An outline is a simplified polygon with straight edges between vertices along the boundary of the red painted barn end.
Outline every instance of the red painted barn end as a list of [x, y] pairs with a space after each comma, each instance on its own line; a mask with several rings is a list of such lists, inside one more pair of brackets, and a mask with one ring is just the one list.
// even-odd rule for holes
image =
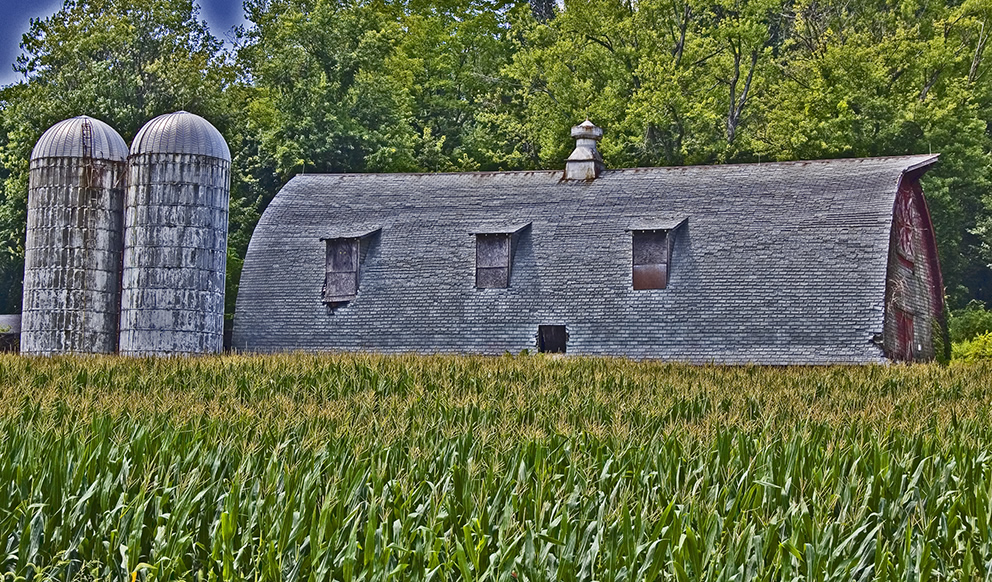
[[949, 345], [943, 294], [943, 284], [931, 218], [919, 179], [931, 165], [907, 171], [900, 181], [894, 205], [887, 272], [884, 335], [882, 344], [887, 358], [896, 361], [925, 361], [948, 356]]

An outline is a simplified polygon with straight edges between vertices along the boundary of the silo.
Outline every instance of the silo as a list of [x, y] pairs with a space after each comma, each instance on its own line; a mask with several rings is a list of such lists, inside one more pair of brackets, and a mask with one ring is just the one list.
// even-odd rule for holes
[[117, 347], [120, 277], [122, 254], [122, 215], [128, 148], [121, 136], [106, 123], [85, 115], [58, 122], [44, 133], [31, 152], [30, 163], [21, 332], [21, 352], [25, 354], [112, 353]]
[[156, 117], [140, 129], [132, 142], [128, 167], [128, 185], [125, 206], [125, 237], [120, 334], [120, 353], [127, 355], [170, 355], [216, 353], [223, 349], [223, 322], [230, 172], [230, 151], [220, 132], [202, 117], [182, 111]]

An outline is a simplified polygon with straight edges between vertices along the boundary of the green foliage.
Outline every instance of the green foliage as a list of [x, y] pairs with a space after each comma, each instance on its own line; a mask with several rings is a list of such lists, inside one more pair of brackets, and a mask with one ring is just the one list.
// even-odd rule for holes
[[497, 1], [416, 3], [405, 6], [362, 2], [337, 2], [318, 0], [283, 0], [246, 3], [247, 16], [255, 25], [243, 33], [239, 55], [255, 88], [248, 99], [253, 122], [252, 137], [259, 143], [260, 163], [286, 179], [299, 172], [450, 170], [475, 168], [465, 143], [472, 130], [480, 102], [492, 92], [502, 66], [509, 59], [511, 47], [504, 39], [507, 6]]
[[797, 579], [985, 579], [992, 561], [992, 531], [988, 517], [992, 462], [986, 452], [992, 418], [988, 365], [803, 368], [705, 367], [600, 359], [323, 356], [295, 356], [180, 359], [32, 358], [0, 356], [0, 531], [5, 541], [0, 569], [11, 579], [36, 573], [46, 579], [402, 580], [528, 580]]
[[247, 30], [239, 59], [247, 64], [256, 87], [249, 102], [250, 116], [258, 125], [257, 138], [279, 174], [290, 175], [308, 170], [321, 172], [365, 170], [396, 171], [412, 169], [410, 154], [413, 136], [406, 119], [410, 114], [407, 92], [389, 74], [394, 44], [402, 32], [392, 12], [374, 4], [300, 0], [246, 3], [246, 13], [255, 26]]
[[524, 42], [507, 74], [518, 82], [526, 129], [539, 153], [538, 159], [543, 166], [559, 166], [572, 147], [567, 138], [569, 126], [587, 116], [609, 129], [602, 143], [603, 155], [614, 168], [638, 165], [674, 165], [736, 160], [739, 154], [736, 142], [746, 121], [756, 89], [769, 74], [774, 18], [783, 9], [781, 3], [770, 0], [743, 3], [646, 1], [629, 4], [615, 0], [578, 0], [566, 3], [566, 9], [546, 26], [533, 23], [524, 29]]
[[970, 340], [981, 334], [992, 332], [992, 311], [987, 310], [984, 303], [979, 301], [972, 301], [962, 310], [952, 311], [948, 323], [951, 342], [962, 342]]
[[953, 358], [968, 362], [985, 361], [992, 361], [992, 332], [987, 332], [954, 344], [952, 344], [953, 354]]

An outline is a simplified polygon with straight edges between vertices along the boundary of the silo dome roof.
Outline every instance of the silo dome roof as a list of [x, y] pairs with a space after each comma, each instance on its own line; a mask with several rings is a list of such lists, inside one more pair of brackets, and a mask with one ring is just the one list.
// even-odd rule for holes
[[134, 155], [152, 153], [173, 153], [209, 156], [231, 161], [230, 151], [226, 142], [220, 132], [203, 117], [183, 111], [158, 116], [146, 123], [137, 133], [132, 143], [130, 153]]
[[[30, 159], [61, 157], [79, 158], [88, 157], [95, 159], [118, 161], [126, 161], [128, 154], [128, 147], [122, 137], [105, 122], [83, 115], [58, 122], [44, 132], [33, 149]], [[88, 132], [89, 138], [85, 137]]]

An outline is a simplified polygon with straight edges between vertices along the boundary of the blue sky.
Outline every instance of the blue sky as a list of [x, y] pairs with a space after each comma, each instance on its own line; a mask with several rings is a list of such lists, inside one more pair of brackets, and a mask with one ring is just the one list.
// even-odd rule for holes
[[[3, 16], [0, 20], [0, 85], [7, 85], [19, 81], [21, 76], [13, 71], [12, 66], [19, 54], [19, 46], [22, 34], [28, 30], [30, 19], [47, 17], [58, 11], [62, 4], [62, 0], [0, 0], [0, 5], [3, 9]], [[243, 23], [243, 13], [241, 0], [196, 0], [200, 7], [200, 18], [207, 21], [213, 34], [222, 40], [229, 42], [231, 27]]]

